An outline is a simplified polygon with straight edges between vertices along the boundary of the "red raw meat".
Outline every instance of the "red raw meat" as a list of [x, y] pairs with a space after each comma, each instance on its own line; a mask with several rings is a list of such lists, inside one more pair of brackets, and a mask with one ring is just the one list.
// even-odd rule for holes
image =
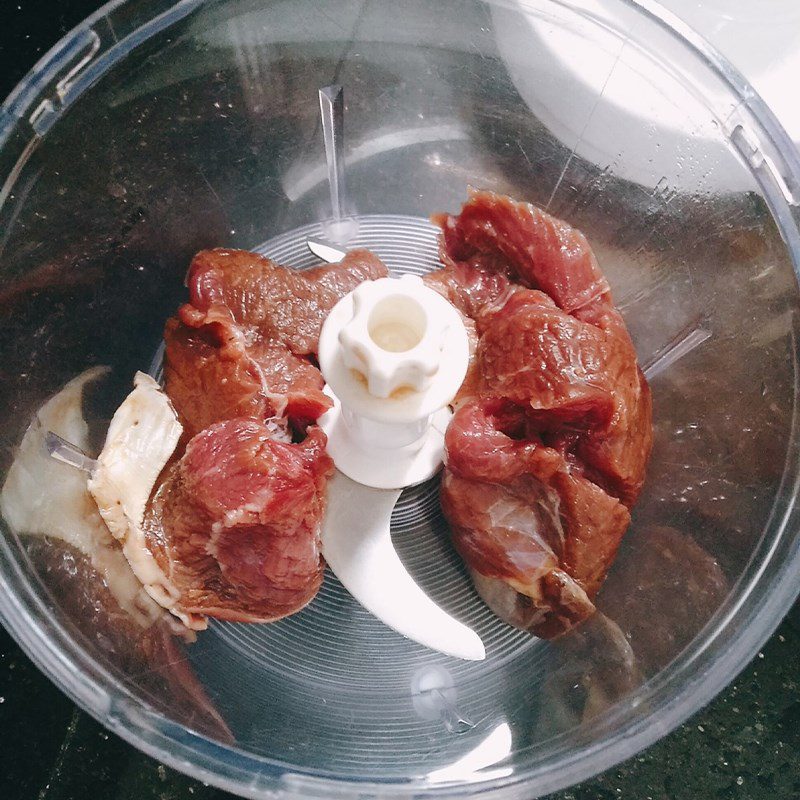
[[375, 255], [366, 250], [349, 251], [341, 262], [301, 271], [284, 268], [264, 256], [241, 250], [215, 249], [199, 252], [192, 261], [187, 278], [190, 294], [190, 303], [180, 308], [178, 314], [182, 321], [191, 327], [213, 324], [219, 319], [230, 319], [246, 328], [256, 328], [265, 339], [283, 343], [295, 354], [304, 356], [316, 353], [321, 326], [333, 306], [361, 282], [388, 276], [388, 269]]
[[[326, 482], [334, 467], [325, 452], [326, 436], [312, 423], [333, 404], [323, 391], [324, 382], [314, 360], [321, 326], [332, 306], [364, 280], [388, 276], [387, 268], [368, 251], [352, 251], [339, 263], [301, 272], [286, 269], [255, 253], [220, 249], [197, 253], [186, 277], [191, 298], [165, 326], [165, 385], [189, 440], [183, 457], [168, 468], [147, 512], [148, 545], [168, 579], [180, 590], [179, 613], [243, 621], [270, 621], [300, 610], [320, 588], [323, 570], [318, 534], [324, 510]], [[301, 444], [290, 444], [291, 433], [305, 438]]]
[[530, 408], [529, 414], [549, 430], [569, 429], [586, 430], [609, 425], [614, 409], [613, 387], [608, 368], [609, 356], [614, 353], [613, 345], [600, 329], [583, 323], [563, 311], [543, 292], [532, 290], [520, 290], [492, 315], [479, 342], [477, 356], [481, 378], [480, 393], [504, 398]]
[[516, 202], [506, 196], [470, 189], [468, 200], [458, 216], [438, 215], [433, 220], [442, 227], [444, 264], [463, 262], [491, 273], [500, 273], [526, 287], [539, 289], [549, 295], [559, 307], [570, 313], [600, 300], [610, 304], [610, 288], [584, 235], [566, 223], [527, 203]]
[[182, 306], [166, 326], [165, 387], [189, 436], [194, 435], [216, 421], [247, 415], [263, 419], [274, 416], [288, 418], [296, 428], [304, 428], [331, 407], [331, 401], [322, 391], [324, 382], [316, 365], [310, 359], [316, 352], [322, 322], [337, 301], [364, 280], [388, 276], [388, 269], [370, 251], [353, 250], [339, 263], [300, 272], [285, 268], [260, 255], [242, 250], [215, 249], [197, 253], [187, 275], [191, 302]]
[[281, 344], [266, 342], [259, 337], [252, 345], [245, 344], [240, 348], [226, 348], [219, 342], [215, 328], [191, 329], [175, 318], [170, 318], [165, 329], [165, 379], [167, 392], [175, 407], [187, 436], [191, 437], [215, 422], [242, 416], [251, 416], [261, 419], [286, 416], [302, 426], [315, 420], [332, 405], [330, 398], [322, 392], [324, 382], [318, 369], [307, 359], [296, 356]]
[[593, 613], [592, 599], [603, 581], [630, 520], [629, 511], [641, 488], [652, 442], [651, 397], [624, 322], [614, 307], [608, 286], [583, 235], [535, 207], [485, 192], [472, 192], [459, 217], [440, 216], [443, 269], [426, 280], [473, 320], [479, 336], [472, 368], [458, 398], [459, 407], [446, 436], [447, 463], [442, 486], [442, 503], [455, 543], [483, 597], [502, 618], [546, 638], [560, 634]]
[[[502, 618], [545, 637], [559, 634], [594, 611], [590, 598], [597, 591], [631, 517], [626, 507], [583, 476], [580, 468], [561, 452], [544, 444], [522, 408], [496, 399], [475, 399], [462, 406], [456, 413], [446, 433], [447, 465], [441, 491], [442, 507], [451, 527], [454, 544], [481, 586], [480, 576], [505, 582], [516, 594], [492, 605]], [[498, 601], [499, 587], [484, 583]]]
[[190, 615], [207, 615], [234, 621], [268, 622], [298, 611], [314, 597], [322, 582], [324, 565], [320, 553], [319, 531], [325, 505], [324, 486], [334, 467], [325, 450], [326, 438], [320, 429], [312, 427], [302, 445], [275, 441], [273, 430], [257, 419], [239, 418], [217, 423], [191, 439], [182, 458], [170, 467], [145, 514], [146, 543], [168, 580], [181, 592], [175, 611]]

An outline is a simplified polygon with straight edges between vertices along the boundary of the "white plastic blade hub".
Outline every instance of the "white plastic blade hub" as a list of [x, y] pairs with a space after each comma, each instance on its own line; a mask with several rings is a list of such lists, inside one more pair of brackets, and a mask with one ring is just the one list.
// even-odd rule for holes
[[420, 277], [407, 275], [399, 279], [388, 278], [365, 282], [335, 305], [322, 327], [319, 348], [320, 367], [336, 406], [319, 420], [329, 439], [328, 451], [339, 469], [354, 480], [375, 488], [401, 488], [428, 480], [440, 467], [443, 454], [443, 434], [448, 418], [447, 408], [463, 382], [469, 362], [469, 341], [460, 315], [446, 299], [424, 285]]
[[390, 532], [391, 514], [402, 488], [422, 482], [437, 473], [444, 457], [444, 434], [450, 419], [449, 405], [463, 382], [469, 362], [469, 340], [460, 315], [448, 301], [424, 285], [419, 277], [407, 275], [399, 279], [388, 278], [363, 283], [333, 307], [321, 330], [318, 361], [335, 406], [318, 420], [328, 437], [328, 452], [338, 468], [329, 485], [328, 504], [322, 532], [323, 553], [332, 570], [352, 595], [385, 624], [412, 640], [455, 657], [474, 660], [486, 658], [484, 646], [476, 633], [440, 609], [412, 579], [393, 547]]

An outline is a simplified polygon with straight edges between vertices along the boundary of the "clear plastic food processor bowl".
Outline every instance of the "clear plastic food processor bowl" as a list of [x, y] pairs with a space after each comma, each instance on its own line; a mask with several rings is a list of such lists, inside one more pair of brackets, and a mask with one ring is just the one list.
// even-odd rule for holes
[[107, 727], [168, 765], [250, 797], [532, 797], [585, 778], [651, 744], [712, 698], [761, 646], [796, 596], [799, 571], [796, 411], [800, 164], [786, 137], [749, 85], [685, 26], [650, 0], [394, 2], [118, 0], [102, 8], [46, 55], [0, 109], [0, 397], [3, 474], [38, 408], [72, 379], [101, 364], [81, 395], [87, 435], [95, 444], [137, 369], [149, 370], [165, 321], [183, 296], [185, 267], [196, 250], [221, 245], [263, 250], [292, 267], [318, 263], [305, 246], [307, 236], [323, 234], [330, 209], [316, 89], [334, 83], [344, 85], [348, 209], [359, 221], [356, 243], [373, 247], [397, 274], [435, 266], [435, 230], [424, 220], [435, 210], [457, 211], [469, 184], [532, 201], [583, 230], [594, 247], [652, 382], [656, 434], [648, 481], [592, 622], [553, 643], [537, 640], [501, 624], [479, 601], [449, 545], [433, 482], [405, 492], [393, 514], [394, 542], [412, 575], [440, 605], [481, 634], [488, 654], [482, 663], [451, 658], [406, 640], [361, 609], [330, 573], [320, 594], [303, 612], [273, 625], [213, 624], [191, 645], [121, 611], [87, 557], [59, 533], [59, 487], [34, 480], [28, 493], [53, 529], [20, 530], [9, 522], [0, 538], [0, 612], [4, 624], [50, 679]]

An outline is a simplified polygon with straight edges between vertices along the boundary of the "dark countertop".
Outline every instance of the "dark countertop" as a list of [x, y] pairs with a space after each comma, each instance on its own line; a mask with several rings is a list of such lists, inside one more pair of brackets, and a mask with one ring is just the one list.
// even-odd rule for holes
[[[757, 800], [800, 798], [800, 657], [800, 635], [792, 623], [784, 622], [770, 641], [734, 683], [703, 711], [650, 749], [597, 778], [549, 797], [553, 800], [700, 800], [707, 798]], [[0, 629], [0, 784], [0, 798], [11, 800], [66, 800], [89, 797], [99, 800], [196, 800], [229, 796], [184, 776], [138, 752], [83, 713], [42, 676], [6, 633]], [[98, 6], [97, 0], [72, 0], [56, 3], [49, 0], [5, 0], [0, 9], [0, 96], [6, 96], [36, 60], [66, 32]]]
[[[800, 658], [800, 633], [786, 621], [734, 684], [686, 724], [649, 749], [599, 777], [551, 796], [547, 800], [789, 800], [800, 797]], [[99, 800], [219, 800], [230, 796], [174, 771], [138, 752], [83, 713], [42, 676], [5, 632], [0, 629], [0, 732], [5, 736], [0, 752], [0, 796], [6, 800], [76, 800], [87, 797]]]

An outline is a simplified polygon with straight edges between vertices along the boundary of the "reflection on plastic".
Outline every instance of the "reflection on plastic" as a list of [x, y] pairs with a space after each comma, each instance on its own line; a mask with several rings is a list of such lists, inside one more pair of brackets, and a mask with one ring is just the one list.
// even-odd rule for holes
[[[422, 144], [455, 141], [468, 141], [470, 136], [466, 128], [459, 124], [450, 122], [396, 130], [392, 129], [379, 129], [372, 131], [369, 139], [354, 146], [345, 158], [345, 165], [350, 167], [363, 161], [411, 146], [418, 146]], [[305, 160], [292, 166], [281, 180], [282, 188], [290, 202], [296, 202], [312, 191], [328, 178], [328, 168], [324, 164], [308, 167]]]
[[411, 685], [412, 701], [415, 712], [423, 719], [430, 720], [441, 719], [448, 733], [463, 733], [475, 727], [474, 723], [461, 714], [456, 705], [457, 693], [454, 679], [448, 670], [438, 666], [421, 668], [413, 677]]
[[[510, 728], [507, 722], [502, 722], [478, 745], [471, 751], [450, 765], [431, 772], [426, 776], [429, 783], [442, 783], [452, 781], [473, 781], [504, 777], [513, 773], [512, 767], [504, 767], [486, 772], [485, 770], [507, 758], [511, 753], [513, 739]], [[482, 770], [480, 775], [474, 774]]]
[[699, 323], [693, 323], [681, 331], [672, 339], [659, 348], [653, 356], [643, 366], [643, 371], [648, 380], [651, 380], [698, 347], [711, 337], [711, 332], [703, 327], [698, 327]]

